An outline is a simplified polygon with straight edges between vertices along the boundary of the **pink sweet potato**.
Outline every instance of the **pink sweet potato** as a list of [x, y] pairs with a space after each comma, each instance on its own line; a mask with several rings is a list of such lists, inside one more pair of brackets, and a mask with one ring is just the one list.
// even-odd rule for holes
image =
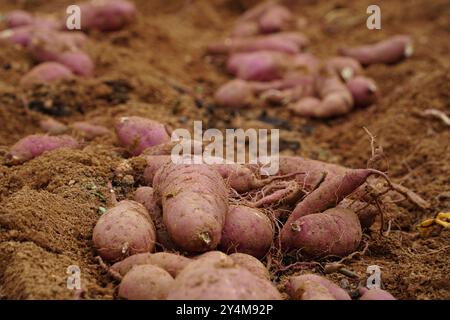
[[296, 300], [349, 300], [351, 299], [347, 292], [331, 281], [323, 277], [313, 274], [302, 274], [304, 275], [290, 277], [286, 285], [286, 289], [291, 299]]
[[251, 87], [246, 81], [238, 79], [230, 81], [219, 87], [214, 96], [214, 100], [217, 105], [224, 108], [235, 109], [241, 109], [250, 106], [254, 101], [255, 97]]
[[93, 243], [98, 253], [104, 260], [111, 261], [116, 261], [137, 253], [150, 252], [154, 249], [156, 238], [155, 228], [144, 206], [134, 201], [125, 200], [120, 202], [114, 207], [109, 209], [101, 216], [93, 230]]
[[141, 154], [146, 148], [170, 141], [170, 137], [164, 125], [154, 120], [136, 116], [132, 116], [130, 117], [122, 117], [118, 119], [115, 126], [115, 130], [120, 143], [127, 148], [130, 153], [135, 156]]
[[338, 207], [348, 208], [355, 212], [359, 219], [362, 229], [368, 229], [373, 224], [376, 218], [379, 214], [379, 210], [375, 205], [361, 201], [353, 199], [345, 198], [339, 203]]
[[287, 29], [292, 22], [293, 22], [294, 18], [290, 10], [285, 7], [281, 5], [273, 5], [262, 14], [259, 18], [258, 22], [260, 31], [264, 33], [278, 32], [282, 30]]
[[329, 255], [343, 257], [355, 251], [359, 245], [362, 237], [362, 229], [357, 215], [351, 210], [337, 207], [325, 211], [321, 213], [307, 215], [294, 220], [290, 217], [282, 229], [281, 234], [282, 247], [286, 250], [301, 250], [301, 253], [313, 257], [323, 257]]
[[80, 121], [78, 122], [74, 122], [71, 126], [76, 133], [87, 140], [91, 140], [97, 137], [106, 135], [110, 133], [110, 130], [103, 126], [90, 123], [88, 122]]
[[81, 27], [83, 31], [93, 30], [94, 29], [102, 31], [116, 31], [123, 28], [134, 20], [136, 15], [136, 10], [135, 6], [132, 2], [124, 0], [92, 0], [81, 4], [80, 3], [81, 15]]
[[7, 27], [10, 28], [16, 28], [18, 27], [27, 25], [32, 24], [33, 20], [33, 18], [31, 14], [25, 11], [21, 10], [14, 10], [12, 11], [7, 13], [5, 17], [5, 22]]
[[363, 69], [359, 61], [350, 57], [334, 57], [327, 60], [325, 64], [326, 71], [330, 73], [334, 73], [340, 77], [345, 81], [347, 81], [355, 76], [363, 74]]
[[40, 121], [39, 124], [40, 128], [50, 135], [59, 135], [64, 133], [68, 131], [68, 127], [64, 124], [52, 118], [48, 118]]
[[361, 64], [366, 65], [381, 63], [382, 64], [389, 64], [396, 63], [412, 55], [413, 51], [412, 38], [407, 35], [396, 35], [374, 44], [351, 48], [342, 48], [338, 51], [341, 55], [351, 57], [359, 61]]
[[157, 253], [142, 253], [133, 255], [128, 257], [121, 261], [117, 262], [111, 266], [111, 270], [116, 272], [123, 276], [134, 266], [139, 265], [153, 265], [161, 268], [168, 272], [171, 276], [175, 278], [191, 261], [191, 259], [177, 254], [166, 252], [159, 252]]
[[220, 246], [222, 250], [229, 253], [236, 252], [245, 253], [260, 258], [264, 257], [270, 248], [274, 234], [273, 226], [269, 218], [258, 209], [240, 205], [238, 206], [231, 207], [226, 217], [221, 239]]
[[30, 26], [23, 26], [12, 29], [7, 29], [0, 32], [0, 42], [4, 42], [22, 46], [25, 47], [31, 42], [33, 36], [32, 36], [34, 28]]
[[57, 136], [53, 136], [38, 134], [30, 135], [20, 140], [15, 144], [11, 147], [10, 151], [7, 156], [8, 159], [11, 163], [18, 164], [28, 161], [39, 156], [45, 152], [61, 148], [75, 148], [79, 147], [78, 142], [72, 137], [67, 135]]
[[380, 289], [372, 289], [362, 288], [358, 291], [360, 291], [361, 296], [358, 300], [397, 300], [390, 293], [384, 290]]
[[40, 64], [33, 68], [20, 79], [20, 85], [24, 87], [30, 87], [36, 84], [47, 84], [65, 79], [70, 79], [74, 77], [72, 71], [64, 65], [56, 62], [46, 62]]
[[186, 266], [177, 277], [167, 298], [169, 300], [269, 300], [281, 300], [281, 295], [271, 282], [255, 275], [246, 269], [238, 266], [230, 259], [212, 259], [205, 258], [195, 260]]
[[169, 155], [151, 155], [145, 157], [147, 163], [147, 167], [144, 171], [144, 179], [145, 183], [149, 186], [153, 186], [153, 180], [156, 173], [159, 169], [161, 167], [165, 164], [171, 161], [171, 159]]
[[363, 76], [357, 76], [350, 79], [345, 83], [348, 89], [351, 93], [353, 97], [354, 103], [356, 107], [366, 107], [376, 102], [379, 95], [378, 93], [378, 89], [375, 82], [371, 79]]
[[223, 227], [228, 209], [228, 191], [222, 178], [217, 172], [205, 165], [191, 165], [175, 164], [171, 162], [162, 166], [157, 172], [153, 180], [155, 194], [163, 210], [163, 221], [173, 242], [181, 248], [189, 252], [202, 252], [214, 249], [220, 242]]
[[257, 22], [251, 21], [247, 21], [245, 22], [241, 22], [236, 24], [231, 33], [231, 37], [249, 37], [257, 35], [259, 32], [259, 26]]
[[270, 280], [270, 274], [267, 268], [257, 259], [253, 256], [247, 254], [241, 253], [234, 253], [228, 256], [239, 266], [248, 270], [253, 274], [261, 278], [266, 280]]
[[120, 298], [130, 300], [165, 300], [174, 282], [173, 277], [168, 272], [163, 269], [153, 265], [137, 265], [132, 268], [123, 278], [120, 284], [118, 294]]

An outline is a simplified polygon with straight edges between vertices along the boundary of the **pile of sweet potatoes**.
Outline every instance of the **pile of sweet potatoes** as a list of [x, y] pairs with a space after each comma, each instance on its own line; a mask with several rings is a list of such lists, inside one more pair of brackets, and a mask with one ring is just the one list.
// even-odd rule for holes
[[[244, 13], [238, 20], [229, 37], [221, 42], [213, 43], [206, 49], [210, 55], [226, 55], [226, 71], [236, 78], [218, 87], [214, 98], [217, 105], [224, 108], [235, 109], [247, 108], [252, 106], [283, 105], [295, 116], [325, 118], [346, 114], [356, 107], [366, 107], [376, 102], [379, 94], [376, 82], [364, 75], [364, 67], [374, 64], [391, 64], [399, 62], [413, 53], [412, 40], [408, 35], [397, 35], [376, 43], [352, 48], [344, 47], [338, 50], [339, 55], [321, 59], [305, 51], [310, 42], [301, 31], [305, 31], [307, 26], [304, 20], [295, 16], [288, 8], [272, 1], [267, 1]], [[298, 24], [299, 19], [304, 22]]]

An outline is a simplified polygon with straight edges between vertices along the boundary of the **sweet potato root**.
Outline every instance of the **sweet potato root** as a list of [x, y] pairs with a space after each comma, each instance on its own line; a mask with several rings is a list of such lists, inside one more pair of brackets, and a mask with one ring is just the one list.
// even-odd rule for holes
[[268, 217], [258, 209], [245, 206], [235, 206], [230, 208], [225, 220], [225, 224], [223, 230], [220, 245], [223, 251], [231, 253], [232, 252], [239, 252], [248, 254], [261, 259], [268, 251], [271, 245], [274, 234], [272, 223]]
[[178, 165], [171, 162], [166, 164], [158, 170], [153, 180], [153, 186], [158, 200], [163, 210], [163, 220], [170, 236], [176, 245], [189, 252], [202, 252], [214, 249], [220, 243], [221, 235], [228, 209], [228, 191], [220, 175], [206, 165]]
[[11, 147], [10, 151], [7, 156], [7, 158], [11, 163], [15, 164], [19, 164], [27, 161], [39, 156], [45, 152], [61, 148], [79, 148], [79, 143], [73, 137], [66, 135], [56, 136], [52, 136], [39, 134], [35, 134], [26, 137], [20, 140], [15, 144]]
[[351, 210], [337, 207], [332, 209], [327, 210], [322, 213], [311, 214], [294, 220], [290, 218], [283, 227], [281, 233], [281, 238], [282, 246], [285, 250], [300, 249], [303, 254], [313, 257], [323, 257], [329, 255], [342, 257], [351, 253], [357, 249], [362, 237], [362, 229], [357, 215]]
[[359, 61], [361, 64], [366, 65], [381, 63], [382, 64], [391, 64], [396, 63], [412, 55], [413, 49], [412, 40], [410, 36], [404, 35], [396, 35], [374, 44], [351, 48], [342, 48], [338, 51], [341, 55], [351, 57]]
[[134, 201], [125, 200], [120, 202], [114, 207], [109, 209], [100, 217], [95, 226], [93, 232], [93, 243], [98, 253], [104, 260], [113, 262], [138, 253], [150, 252], [154, 249], [156, 238], [155, 228], [144, 206]]

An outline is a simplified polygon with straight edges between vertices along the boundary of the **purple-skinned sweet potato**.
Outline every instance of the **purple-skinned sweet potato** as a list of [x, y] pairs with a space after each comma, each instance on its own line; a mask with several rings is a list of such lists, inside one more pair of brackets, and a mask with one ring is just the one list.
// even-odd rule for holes
[[226, 83], [218, 88], [214, 96], [214, 100], [216, 104], [220, 107], [232, 109], [240, 109], [248, 107], [254, 102], [255, 98], [254, 94], [250, 85], [246, 81], [239, 79], [235, 79]]
[[361, 300], [395, 300], [397, 299], [388, 292], [382, 289], [378, 289], [374, 288], [375, 289], [360, 288], [359, 291], [361, 295], [362, 296], [358, 299]]
[[106, 135], [110, 133], [110, 130], [103, 126], [83, 121], [79, 121], [71, 124], [72, 129], [78, 134], [82, 137], [87, 140], [91, 140], [97, 137]]
[[37, 84], [47, 84], [58, 81], [66, 79], [70, 79], [74, 77], [74, 75], [71, 70], [64, 65], [56, 62], [45, 62], [36, 66], [23, 76], [20, 81], [20, 85], [24, 87], [31, 87]]
[[123, 299], [132, 300], [165, 300], [174, 282], [173, 277], [168, 272], [161, 268], [153, 265], [137, 265], [132, 268], [123, 278], [120, 284], [118, 292], [118, 296]]
[[375, 103], [379, 96], [379, 92], [375, 81], [369, 78], [362, 76], [356, 76], [356, 77], [349, 79], [346, 83], [347, 88], [351, 93], [353, 97], [354, 103], [356, 107], [366, 107]]
[[267, 268], [256, 258], [254, 256], [243, 253], [234, 253], [229, 255], [230, 258], [239, 266], [248, 270], [253, 274], [261, 278], [266, 280], [270, 280], [270, 274]]
[[223, 251], [229, 253], [236, 252], [245, 253], [256, 257], [257, 258], [263, 258], [270, 248], [271, 246], [274, 234], [274, 230], [270, 219], [262, 212], [255, 208], [240, 205], [238, 206], [231, 207], [226, 217], [221, 239], [220, 246]]
[[124, 0], [91, 0], [80, 4], [81, 14], [81, 27], [83, 31], [95, 30], [106, 31], [117, 31], [123, 28], [135, 20], [136, 13], [136, 9], [133, 2]]
[[40, 121], [39, 124], [40, 128], [47, 133], [51, 135], [59, 135], [64, 133], [68, 131], [69, 128], [64, 124], [52, 118], [48, 118]]
[[281, 230], [281, 243], [284, 250], [299, 250], [303, 255], [314, 257], [334, 256], [343, 257], [355, 251], [359, 245], [362, 237], [362, 229], [357, 215], [352, 210], [344, 208], [336, 207], [320, 213], [311, 214], [292, 220], [291, 216]]
[[164, 125], [156, 121], [146, 118], [135, 116], [131, 116], [129, 117], [122, 117], [118, 119], [115, 126], [115, 130], [120, 143], [127, 148], [130, 153], [135, 156], [140, 155], [146, 148], [170, 141], [170, 137]]
[[14, 10], [7, 13], [4, 18], [7, 28], [15, 28], [27, 25], [32, 24], [33, 20], [33, 16], [29, 13], [23, 10]]
[[78, 148], [79, 144], [77, 140], [72, 137], [67, 135], [55, 136], [46, 135], [38, 134], [30, 135], [21, 139], [12, 146], [9, 153], [8, 152], [7, 158], [11, 163], [15, 164], [19, 164], [35, 158], [39, 156], [45, 152], [50, 151], [61, 148]]
[[114, 262], [125, 258], [128, 256], [139, 253], [150, 252], [155, 248], [156, 236], [155, 228], [144, 206], [134, 201], [125, 200], [120, 202], [114, 207], [109, 209], [100, 217], [95, 226], [93, 232], [93, 242], [98, 254], [105, 260]]
[[343, 289], [331, 281], [318, 275], [312, 274], [304, 274], [302, 275], [290, 277], [286, 283], [286, 289], [291, 299], [296, 300], [351, 300], [349, 294]]
[[282, 30], [287, 29], [294, 19], [292, 12], [287, 8], [281, 5], [273, 5], [260, 16], [258, 20], [259, 28], [262, 33], [267, 33], [278, 32]]
[[339, 203], [338, 207], [348, 208], [354, 211], [357, 215], [363, 229], [368, 229], [374, 223], [376, 218], [379, 214], [379, 210], [375, 205], [358, 200], [354, 199], [346, 198]]

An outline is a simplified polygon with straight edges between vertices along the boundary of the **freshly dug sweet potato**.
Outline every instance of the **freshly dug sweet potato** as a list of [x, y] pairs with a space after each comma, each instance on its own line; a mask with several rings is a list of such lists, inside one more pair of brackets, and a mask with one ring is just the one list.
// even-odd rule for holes
[[259, 32], [259, 26], [257, 22], [251, 21], [247, 21], [245, 22], [241, 22], [236, 24], [231, 33], [231, 37], [247, 37], [256, 36]]
[[251, 87], [246, 81], [239, 79], [235, 79], [230, 81], [219, 87], [214, 96], [214, 100], [217, 105], [224, 108], [235, 109], [241, 109], [250, 106], [254, 102], [255, 98]]
[[246, 269], [238, 266], [230, 259], [223, 259], [219, 260], [215, 259], [202, 258], [192, 262], [185, 267], [176, 278], [172, 288], [169, 293], [167, 299], [170, 300], [281, 300], [281, 295], [271, 282], [255, 275]]
[[376, 218], [379, 214], [379, 211], [375, 205], [367, 203], [366, 202], [353, 199], [345, 198], [339, 203], [338, 207], [348, 208], [356, 213], [363, 229], [368, 229], [374, 223]]
[[171, 162], [162, 166], [157, 172], [153, 180], [153, 186], [158, 200], [163, 210], [163, 221], [173, 242], [181, 248], [189, 252], [202, 252], [214, 249], [220, 243], [221, 235], [228, 209], [228, 191], [222, 178], [217, 172], [206, 165], [191, 165], [175, 164]]
[[116, 31], [123, 28], [134, 20], [136, 15], [136, 10], [135, 6], [132, 2], [124, 0], [91, 0], [91, 1], [80, 3], [81, 15], [81, 27], [83, 31], [93, 30], [94, 29], [102, 31]]
[[258, 21], [260, 31], [264, 33], [278, 32], [282, 30], [287, 29], [294, 19], [293, 15], [290, 10], [285, 7], [281, 5], [273, 5], [263, 13], [260, 17]]
[[376, 102], [378, 96], [378, 89], [375, 82], [371, 79], [363, 76], [357, 76], [350, 79], [345, 83], [348, 89], [351, 93], [353, 97], [354, 103], [356, 107], [366, 107]]
[[229, 253], [236, 252], [245, 253], [260, 258], [264, 257], [270, 248], [273, 240], [274, 232], [272, 224], [269, 218], [262, 212], [258, 209], [240, 205], [238, 206], [231, 207], [226, 217], [221, 239], [220, 246], [222, 250]]
[[171, 161], [171, 159], [169, 155], [151, 155], [149, 156], [145, 156], [146, 162], [147, 162], [147, 166], [145, 170], [144, 171], [144, 179], [145, 183], [149, 186], [153, 186], [153, 180], [156, 173], [163, 165]]
[[72, 123], [71, 127], [75, 130], [75, 132], [79, 134], [84, 138], [88, 140], [91, 140], [97, 137], [109, 134], [111, 132], [107, 128], [103, 126], [90, 123], [89, 122], [79, 121], [80, 122], [76, 122]]
[[120, 298], [130, 300], [165, 300], [174, 282], [174, 280], [170, 274], [163, 269], [153, 265], [137, 265], [132, 268], [123, 278], [120, 284], [118, 294]]
[[109, 209], [101, 216], [93, 230], [93, 242], [96, 249], [101, 258], [108, 261], [116, 261], [137, 253], [150, 252], [154, 249], [156, 238], [155, 228], [144, 206], [134, 201], [125, 200], [120, 202], [114, 207]]
[[28, 25], [33, 23], [34, 18], [31, 14], [23, 10], [14, 10], [7, 13], [4, 18], [7, 28], [16, 28], [22, 26]]
[[134, 266], [139, 265], [153, 265], [161, 268], [168, 272], [171, 276], [175, 278], [192, 260], [186, 257], [180, 255], [167, 252], [160, 252], [156, 253], [142, 253], [133, 255], [124, 259], [124, 260], [117, 262], [112, 266], [111, 265], [111, 270], [117, 272], [123, 276]]
[[325, 63], [325, 67], [326, 71], [330, 73], [334, 73], [340, 77], [345, 81], [347, 81], [354, 77], [358, 75], [363, 75], [363, 68], [359, 61], [350, 57], [334, 57], [329, 59]]
[[23, 26], [12, 29], [7, 29], [0, 32], [0, 43], [9, 43], [22, 46], [25, 47], [29, 44], [32, 38], [32, 32], [33, 28], [29, 26]]
[[131, 116], [129, 117], [122, 117], [116, 121], [115, 129], [119, 142], [129, 150], [131, 154], [136, 156], [142, 153], [146, 148], [170, 141], [170, 137], [168, 134], [164, 125], [154, 120], [136, 116]]
[[343, 257], [355, 251], [359, 245], [362, 237], [362, 229], [357, 215], [352, 211], [348, 209], [336, 207], [323, 212], [300, 217], [296, 220], [288, 219], [281, 232], [281, 238], [282, 246], [285, 250], [300, 249], [303, 254], [314, 257], [323, 257], [329, 255]]
[[79, 143], [73, 137], [66, 135], [57, 136], [53, 136], [38, 134], [30, 135], [20, 140], [15, 144], [11, 147], [10, 151], [7, 156], [7, 158], [11, 163], [15, 164], [19, 164], [27, 161], [39, 156], [45, 152], [61, 148], [79, 148]]
[[20, 85], [24, 87], [30, 87], [36, 84], [47, 84], [65, 79], [70, 79], [74, 77], [72, 71], [64, 65], [56, 62], [46, 62], [40, 64], [33, 68], [20, 79]]
[[64, 124], [52, 118], [48, 118], [40, 121], [39, 124], [40, 128], [50, 135], [59, 135], [64, 133], [68, 131], [68, 127]]
[[410, 57], [413, 53], [413, 46], [411, 37], [407, 35], [396, 35], [374, 44], [351, 48], [342, 48], [338, 51], [341, 55], [351, 57], [359, 61], [361, 64], [366, 65], [381, 63], [382, 64], [391, 64], [399, 62], [405, 58]]
[[360, 291], [361, 296], [358, 300], [396, 300], [396, 298], [386, 291], [381, 289], [372, 289], [362, 288], [358, 291]]
[[349, 294], [343, 289], [326, 278], [313, 274], [304, 274], [302, 275], [290, 277], [286, 285], [286, 289], [291, 299], [296, 300], [351, 300]]
[[234, 253], [228, 256], [239, 266], [248, 270], [253, 274], [263, 279], [270, 280], [270, 274], [267, 268], [257, 259], [253, 256], [247, 254], [241, 253]]

